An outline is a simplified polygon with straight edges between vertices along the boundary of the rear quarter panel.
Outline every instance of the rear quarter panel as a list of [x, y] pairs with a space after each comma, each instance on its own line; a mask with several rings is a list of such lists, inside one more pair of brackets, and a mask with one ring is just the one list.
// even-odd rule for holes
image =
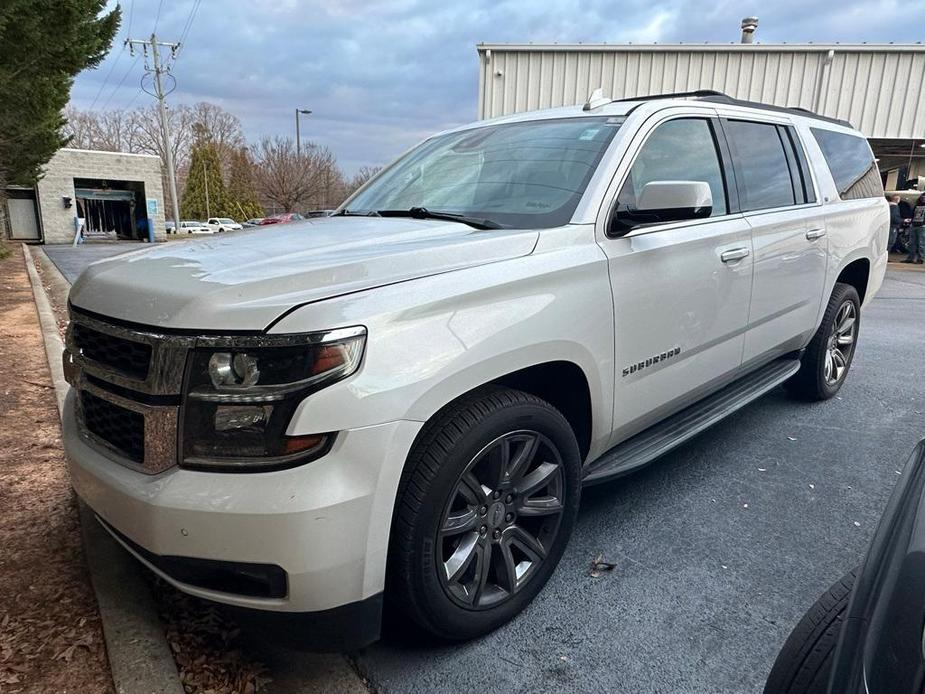
[[[884, 197], [849, 200], [841, 200], [827, 164], [811, 130], [809, 121], [804, 121], [796, 125], [815, 176], [819, 195], [825, 208], [825, 221], [829, 258], [827, 266], [824, 296], [817, 321], [818, 325], [825, 310], [827, 301], [841, 272], [851, 263], [859, 259], [867, 259], [870, 264], [870, 273], [863, 305], [869, 304], [881, 286], [886, 269], [889, 222], [889, 205]], [[835, 126], [831, 128], [857, 136], [857, 132]]]

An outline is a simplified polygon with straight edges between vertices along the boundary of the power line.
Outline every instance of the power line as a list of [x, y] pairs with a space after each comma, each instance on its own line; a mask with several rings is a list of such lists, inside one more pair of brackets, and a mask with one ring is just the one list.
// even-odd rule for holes
[[125, 50], [125, 45], [123, 44], [122, 48], [115, 59], [112, 63], [92, 102], [88, 110], [92, 110], [109, 80], [116, 66], [119, 62]]
[[185, 44], [186, 38], [195, 20], [195, 17], [201, 4], [201, 0], [194, 0], [186, 22], [182, 31], [178, 42], [179, 46], [173, 57], [174, 61]]
[[134, 103], [144, 90], [140, 86], [136, 91], [135, 95], [133, 97], [128, 103], [125, 107], [125, 111], [129, 110]]
[[160, 16], [163, 5], [164, 0], [160, 0], [154, 25], [153, 33], [155, 33], [158, 26]]
[[111, 101], [116, 92], [121, 88], [128, 76], [139, 60], [142, 56], [138, 55], [128, 68], [117, 85], [113, 88], [105, 102], [101, 107], [101, 111], [105, 110]]
[[[92, 111], [99, 98], [107, 84], [115, 68], [120, 61], [125, 51], [125, 45], [124, 42], [116, 58], [111, 64], [109, 69], [88, 110]], [[125, 35], [130, 36], [134, 9], [134, 0], [131, 0], [129, 11], [128, 29]]]
[[191, 11], [183, 30], [181, 34], [180, 43], [182, 44], [185, 40], [194, 22], [196, 15], [201, 4], [201, 0], [194, 0]]

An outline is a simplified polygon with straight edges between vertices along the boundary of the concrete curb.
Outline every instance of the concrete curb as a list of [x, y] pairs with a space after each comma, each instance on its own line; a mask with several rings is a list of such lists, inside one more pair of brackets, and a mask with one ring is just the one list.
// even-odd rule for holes
[[31, 251], [33, 259], [37, 263], [41, 270], [41, 275], [44, 281], [48, 283], [51, 294], [52, 301], [63, 309], [67, 308], [67, 301], [70, 289], [70, 283], [42, 249], [37, 248]]
[[[141, 573], [138, 565], [97, 523], [92, 513], [83, 503], [79, 503], [84, 550], [101, 617], [107, 653], [116, 690], [121, 694], [183, 694], [183, 688], [148, 586]], [[34, 264], [34, 258], [29, 246], [23, 243], [23, 253], [36, 304], [52, 380], [56, 394], [60, 417], [68, 387], [64, 377], [62, 363], [63, 343], [52, 307]], [[68, 284], [55, 268], [48, 278], [57, 296], [63, 289], [65, 303]], [[51, 265], [44, 253], [38, 252], [45, 262]]]

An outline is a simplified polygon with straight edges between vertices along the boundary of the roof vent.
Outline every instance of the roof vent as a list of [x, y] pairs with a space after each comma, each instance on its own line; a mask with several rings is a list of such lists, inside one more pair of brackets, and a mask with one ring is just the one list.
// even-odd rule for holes
[[758, 18], [751, 16], [742, 19], [741, 26], [741, 44], [752, 44], [754, 39], [754, 34], [758, 26]]
[[583, 111], [590, 111], [599, 107], [609, 104], [612, 100], [603, 96], [602, 88], [599, 87], [593, 91], [586, 102], [583, 107]]

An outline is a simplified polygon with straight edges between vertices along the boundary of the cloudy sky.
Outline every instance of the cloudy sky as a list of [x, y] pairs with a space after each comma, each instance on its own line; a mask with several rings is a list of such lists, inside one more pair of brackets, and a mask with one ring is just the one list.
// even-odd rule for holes
[[921, 42], [925, 27], [925, 1], [859, 0], [770, 0], [742, 2], [675, 0], [654, 3], [649, 0], [610, 1], [598, 0], [339, 0], [326, 2], [285, 0], [122, 0], [123, 23], [111, 53], [101, 67], [78, 76], [71, 98], [77, 108], [114, 109], [150, 103], [153, 99], [138, 88], [144, 66], [121, 47], [125, 36], [148, 37], [154, 29], [162, 41], [178, 41], [187, 29], [184, 46], [171, 68], [177, 84], [169, 102], [213, 101], [239, 116], [249, 139], [278, 134], [294, 136], [294, 108], [310, 108], [314, 113], [302, 121], [303, 137], [331, 147], [348, 174], [365, 164], [384, 164], [430, 132], [476, 119], [478, 67], [475, 45], [480, 42], [737, 42], [741, 17], [750, 12], [760, 16], [760, 42]]

